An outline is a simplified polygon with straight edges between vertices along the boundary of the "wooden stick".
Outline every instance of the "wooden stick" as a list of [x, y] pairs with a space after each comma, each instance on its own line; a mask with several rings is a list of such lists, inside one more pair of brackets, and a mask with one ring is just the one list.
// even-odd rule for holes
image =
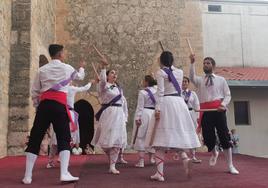
[[95, 45], [93, 45], [93, 47], [98, 54], [101, 58], [104, 58], [104, 55], [97, 49]]
[[186, 39], [187, 43], [190, 50], [190, 52], [193, 56], [194, 52], [191, 46], [190, 40], [187, 38]]
[[99, 80], [100, 78], [100, 77], [94, 64], [91, 62], [91, 64], [95, 73], [98, 78]]
[[156, 131], [159, 120], [157, 120], [155, 119], [154, 127], [153, 128], [151, 138], [149, 144], [151, 147], [155, 138]]
[[137, 128], [136, 128], [134, 137], [133, 142], [133, 146], [135, 144], [138, 133], [139, 127], [138, 125]]
[[164, 48], [161, 41], [159, 41], [159, 44], [162, 50], [163, 52], [164, 50]]
[[193, 110], [196, 112], [207, 112], [218, 111], [218, 109], [202, 109], [198, 110]]

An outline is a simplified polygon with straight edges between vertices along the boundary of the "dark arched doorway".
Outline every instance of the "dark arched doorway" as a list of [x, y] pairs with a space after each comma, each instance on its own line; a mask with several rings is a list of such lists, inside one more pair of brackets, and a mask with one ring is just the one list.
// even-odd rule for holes
[[79, 119], [78, 119], [80, 131], [80, 146], [83, 150], [83, 155], [84, 153], [84, 149], [85, 149], [87, 144], [89, 144], [92, 149], [94, 150], [94, 146], [93, 146], [90, 144], [93, 138], [94, 134], [94, 111], [92, 105], [87, 101], [83, 99], [81, 99], [74, 104], [74, 108], [75, 110], [79, 115]]

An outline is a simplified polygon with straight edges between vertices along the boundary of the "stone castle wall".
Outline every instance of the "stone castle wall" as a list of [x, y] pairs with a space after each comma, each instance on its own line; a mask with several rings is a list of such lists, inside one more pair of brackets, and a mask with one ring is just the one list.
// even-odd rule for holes
[[55, 0], [38, 1], [36, 0], [12, 0], [12, 16], [11, 47], [10, 74], [9, 97], [10, 95], [9, 106], [8, 146], [8, 155], [16, 155], [24, 153], [24, 144], [32, 124], [35, 111], [32, 106], [30, 95], [31, 85], [38, 67], [38, 58], [41, 53], [47, 55], [47, 45], [55, 41]]
[[10, 14], [11, 6], [11, 1], [7, 0], [4, 0], [0, 1], [0, 56], [0, 112], [1, 116], [0, 121], [0, 158], [6, 155], [7, 153], [7, 141], [8, 119], [8, 102], [9, 98], [8, 94], [9, 86], [9, 73], [10, 51], [10, 41], [11, 19], [11, 12]]
[[[112, 68], [118, 70], [119, 74], [118, 80], [120, 84], [124, 89], [124, 93], [127, 99], [129, 107], [130, 118], [129, 122], [132, 124], [132, 118], [135, 110], [138, 90], [144, 75], [153, 72], [157, 69], [157, 58], [161, 52], [158, 41], [162, 41], [164, 48], [173, 52], [175, 57], [175, 65], [184, 68], [187, 72], [189, 51], [185, 39], [190, 38], [198, 60], [202, 58], [203, 51], [202, 46], [202, 29], [200, 4], [199, 0], [134, 0], [89, 0], [91, 1], [79, 0], [75, 1], [69, 0], [57, 0], [56, 27], [56, 34], [57, 42], [65, 45], [68, 53], [68, 57], [67, 62], [77, 67], [80, 59], [84, 58], [88, 63], [86, 70], [88, 74], [87, 79], [95, 77], [90, 62], [98, 63], [98, 59], [97, 55], [94, 51], [90, 53], [86, 52], [86, 48], [94, 44], [107, 56]], [[91, 96], [86, 98], [91, 102], [93, 100]], [[93, 105], [96, 111], [99, 107], [98, 105]], [[132, 125], [127, 127], [131, 129]]]

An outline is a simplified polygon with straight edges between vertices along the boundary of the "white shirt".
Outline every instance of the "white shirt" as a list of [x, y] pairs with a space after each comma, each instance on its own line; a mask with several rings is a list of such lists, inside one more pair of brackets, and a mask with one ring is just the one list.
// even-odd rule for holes
[[[142, 90], [140, 90], [138, 95], [138, 99], [135, 115], [135, 120], [137, 120], [141, 119], [142, 114], [144, 109], [144, 107], [155, 107], [155, 103], [154, 105], [147, 92], [148, 91]], [[156, 88], [154, 87], [147, 87], [152, 93], [155, 97], [156, 99]]]
[[[64, 63], [59, 60], [54, 59], [47, 64], [39, 68], [32, 86], [31, 92], [32, 96], [32, 99], [35, 107], [37, 107], [39, 103], [39, 97], [41, 93], [46, 91], [55, 85], [66, 79], [69, 79], [71, 75], [75, 70], [72, 66]], [[74, 78], [74, 79], [83, 80], [85, 75], [84, 70], [84, 68], [80, 67], [79, 71], [77, 73]], [[69, 84], [65, 85], [67, 86], [62, 87], [59, 91], [67, 93], [68, 91]]]
[[221, 104], [226, 107], [229, 103], [231, 99], [231, 95], [229, 87], [226, 81], [223, 77], [213, 74], [213, 83], [215, 83], [211, 86], [206, 86], [206, 83], [207, 79], [205, 76], [205, 75], [201, 77], [202, 76], [196, 76], [194, 64], [191, 64], [190, 69], [190, 79], [197, 88], [197, 92], [200, 102], [201, 103], [208, 102], [216, 100], [222, 100], [222, 102]]
[[[178, 93], [173, 84], [169, 81], [168, 76], [161, 68], [157, 73], [156, 75], [157, 81], [157, 88], [158, 86], [157, 92], [156, 109], [156, 110], [160, 110], [160, 107], [163, 101], [164, 94], [165, 95]], [[173, 66], [172, 67], [173, 73], [181, 89], [182, 86], [183, 76], [183, 71]]]
[[[119, 88], [116, 86], [108, 82], [107, 83], [106, 69], [102, 69], [100, 73], [100, 81], [98, 86], [98, 90], [99, 94], [102, 104], [107, 104], [114, 98], [120, 94]], [[121, 94], [122, 96], [120, 100], [115, 103], [118, 104], [122, 104], [123, 109], [125, 118], [125, 121], [127, 121], [128, 117], [128, 110], [127, 103], [126, 99], [123, 94], [123, 92], [121, 89]]]
[[92, 84], [90, 83], [88, 83], [88, 84], [82, 87], [70, 86], [68, 87], [67, 102], [68, 106], [71, 106], [69, 107], [74, 108], [74, 104], [75, 96], [77, 92], [81, 92], [89, 90]]

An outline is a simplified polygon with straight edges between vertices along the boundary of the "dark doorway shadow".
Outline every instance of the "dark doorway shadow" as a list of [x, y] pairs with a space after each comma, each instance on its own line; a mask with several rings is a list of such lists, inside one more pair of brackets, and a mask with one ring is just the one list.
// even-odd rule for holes
[[81, 147], [83, 151], [83, 155], [87, 144], [89, 144], [92, 149], [93, 150], [94, 150], [94, 146], [92, 145], [91, 144], [94, 134], [94, 111], [92, 105], [87, 101], [83, 99], [81, 99], [74, 104], [74, 109], [79, 115], [79, 120], [78, 118], [80, 133], [80, 147]]

